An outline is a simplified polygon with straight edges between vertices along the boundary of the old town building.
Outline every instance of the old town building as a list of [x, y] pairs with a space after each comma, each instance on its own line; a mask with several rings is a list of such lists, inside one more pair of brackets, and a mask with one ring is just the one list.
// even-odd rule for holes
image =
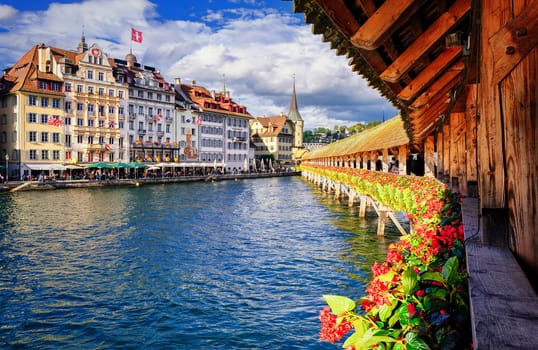
[[198, 123], [200, 131], [199, 142], [200, 161], [218, 164], [228, 172], [235, 172], [245, 168], [245, 164], [249, 165], [249, 123], [253, 117], [247, 112], [247, 108], [236, 103], [230, 97], [229, 91], [224, 89], [220, 92], [210, 91], [203, 87], [197, 85], [194, 81], [190, 84], [181, 84], [181, 89], [200, 107], [201, 115]]
[[125, 83], [129, 85], [127, 132], [127, 138], [130, 149], [128, 161], [168, 162], [179, 159], [179, 145], [174, 136], [175, 94], [174, 89], [165, 81], [160, 72], [153, 67], [138, 63], [135, 54], [129, 53], [124, 60], [114, 58], [114, 74], [118, 82]]

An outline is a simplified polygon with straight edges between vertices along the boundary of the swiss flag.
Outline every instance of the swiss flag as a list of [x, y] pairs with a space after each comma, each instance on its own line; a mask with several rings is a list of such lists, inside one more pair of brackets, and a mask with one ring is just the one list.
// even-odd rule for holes
[[142, 32], [137, 30], [133, 28], [131, 28], [131, 31], [132, 41], [140, 43], [142, 43], [143, 37]]

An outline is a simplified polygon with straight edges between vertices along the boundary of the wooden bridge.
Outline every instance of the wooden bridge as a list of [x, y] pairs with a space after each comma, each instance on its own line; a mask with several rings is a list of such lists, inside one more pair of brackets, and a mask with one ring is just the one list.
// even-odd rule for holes
[[384, 235], [387, 220], [390, 219], [402, 235], [408, 234], [402, 226], [391, 208], [377, 202], [369, 196], [357, 193], [354, 189], [344, 184], [311, 172], [303, 170], [302, 175], [304, 178], [320, 188], [324, 192], [334, 195], [334, 198], [341, 200], [347, 200], [349, 207], [359, 204], [359, 217], [364, 218], [366, 214], [367, 208], [372, 208], [377, 213], [378, 219], [377, 235]]

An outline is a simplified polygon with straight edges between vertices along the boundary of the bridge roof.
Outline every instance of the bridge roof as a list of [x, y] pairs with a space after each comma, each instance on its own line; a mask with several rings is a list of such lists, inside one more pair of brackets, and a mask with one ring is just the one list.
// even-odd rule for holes
[[396, 116], [391, 119], [372, 128], [333, 143], [321, 148], [315, 150], [303, 156], [302, 160], [325, 158], [335, 156], [342, 156], [368, 152], [407, 145], [410, 140], [404, 127], [404, 123], [400, 116]]
[[474, 79], [474, 70], [466, 62], [474, 43], [470, 42], [472, 26], [471, 0], [433, 0], [427, 1], [405, 0], [367, 0], [355, 1], [333, 0], [294, 0], [294, 11], [304, 13], [306, 23], [312, 24], [313, 34], [322, 34], [322, 41], [330, 43], [330, 47], [335, 50], [337, 55], [347, 55], [352, 70], [358, 73], [368, 81], [370, 86], [376, 89], [399, 110], [407, 131], [413, 143], [419, 143], [434, 131], [444, 120], [444, 116], [464, 106], [463, 83]]

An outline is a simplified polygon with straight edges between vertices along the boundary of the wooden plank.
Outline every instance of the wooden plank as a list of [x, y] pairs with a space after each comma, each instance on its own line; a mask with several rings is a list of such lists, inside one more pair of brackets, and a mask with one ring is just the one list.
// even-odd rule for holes
[[501, 105], [504, 122], [504, 138], [506, 165], [507, 202], [509, 219], [509, 227], [508, 238], [509, 246], [523, 266], [535, 285], [538, 285], [538, 170], [536, 157], [538, 153], [538, 85], [538, 48], [534, 48], [507, 76], [500, 85]]
[[383, 80], [391, 82], [396, 82], [424, 55], [430, 50], [432, 46], [440, 40], [470, 12], [471, 0], [457, 0], [449, 9], [448, 11], [444, 13], [429, 27], [424, 31], [422, 35], [405, 50], [380, 76]]
[[463, 198], [462, 205], [462, 211], [465, 237], [467, 269], [469, 276], [469, 290], [474, 350], [497, 349], [536, 349], [536, 335], [538, 331], [538, 298], [521, 268], [511, 252], [507, 248], [487, 246], [480, 243], [481, 232], [479, 203], [477, 198]]
[[494, 66], [493, 70], [492, 83], [498, 83], [505, 77], [528, 55], [530, 51], [537, 47], [538, 43], [538, 1], [531, 1], [519, 15], [506, 24], [496, 33], [490, 37], [488, 41], [491, 47], [491, 51], [493, 56], [493, 62]]
[[343, 0], [333, 0], [329, 1], [315, 0], [319, 7], [321, 7], [329, 18], [336, 26], [342, 33], [346, 38], [350, 38], [360, 27], [359, 22], [358, 24], [353, 15]]
[[410, 101], [413, 99], [426, 88], [431, 85], [433, 81], [439, 77], [457, 58], [461, 56], [462, 51], [462, 47], [458, 47], [454, 48], [447, 48], [414, 79], [398, 94], [399, 98], [406, 101]]
[[[488, 40], [481, 40], [479, 60], [480, 70], [480, 117], [478, 135], [478, 151], [479, 167], [478, 171], [479, 195], [482, 207], [482, 227], [484, 231], [484, 239], [492, 241], [496, 240], [495, 236], [500, 234], [499, 227], [508, 227], [508, 218], [505, 210], [506, 206], [505, 165], [503, 139], [503, 129], [500, 103], [499, 88], [497, 84], [492, 83], [493, 71], [495, 65], [494, 58]], [[499, 30], [504, 24], [511, 20], [513, 5], [512, 1], [506, 0], [497, 1], [481, 0], [480, 38], [489, 38]]]
[[453, 66], [440, 77], [423, 93], [410, 105], [411, 109], [417, 109], [423, 106], [434, 96], [438, 94], [444, 94], [450, 91], [457, 83], [463, 79], [464, 62], [463, 64], [462, 60]]
[[388, 0], [381, 5], [358, 30], [350, 39], [353, 45], [368, 50], [375, 50], [395, 31], [402, 18], [407, 18], [417, 11], [419, 7], [415, 0]]
[[467, 185], [465, 173], [466, 167], [465, 162], [466, 158], [465, 154], [466, 150], [465, 145], [465, 134], [466, 130], [464, 113], [450, 113], [450, 148], [451, 152], [450, 173], [450, 184], [453, 191], [466, 192], [466, 185]]

